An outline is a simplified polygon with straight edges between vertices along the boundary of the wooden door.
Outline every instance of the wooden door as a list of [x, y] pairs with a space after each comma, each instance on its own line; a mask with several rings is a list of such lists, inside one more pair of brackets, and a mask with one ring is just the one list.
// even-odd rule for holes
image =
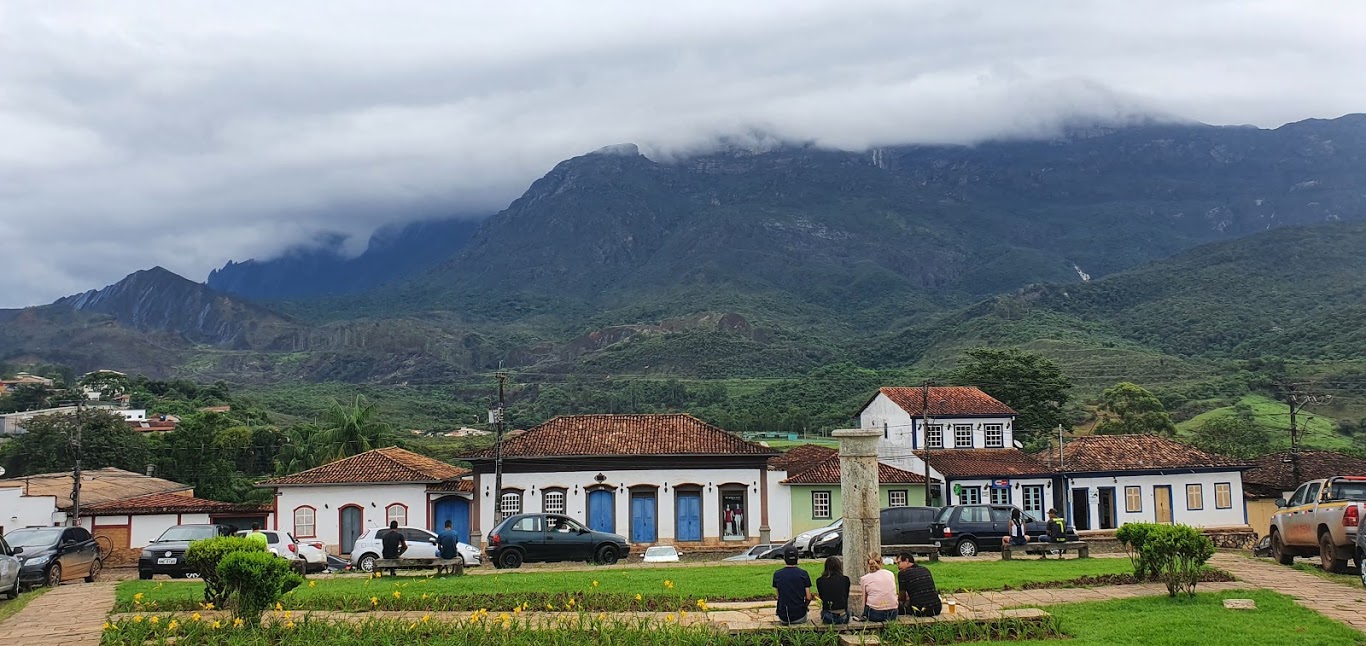
[[1155, 517], [1157, 523], [1173, 524], [1172, 501], [1172, 490], [1171, 486], [1154, 486], [1154, 495]]
[[339, 531], [340, 537], [339, 554], [350, 554], [356, 540], [362, 532], [363, 514], [361, 507], [350, 505], [339, 509]]

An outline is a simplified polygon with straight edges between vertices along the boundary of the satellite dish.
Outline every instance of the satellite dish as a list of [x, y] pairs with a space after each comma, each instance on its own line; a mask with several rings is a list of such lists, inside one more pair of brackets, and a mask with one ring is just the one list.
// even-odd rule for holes
[[1013, 446], [1017, 449], [1022, 449], [1024, 448], [1022, 443], [1016, 440], [1012, 441]]

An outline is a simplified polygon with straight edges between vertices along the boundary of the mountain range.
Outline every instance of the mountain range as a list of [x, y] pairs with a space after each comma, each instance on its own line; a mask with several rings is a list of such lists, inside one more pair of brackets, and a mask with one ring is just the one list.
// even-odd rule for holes
[[972, 146], [894, 146], [849, 153], [804, 145], [722, 149], [684, 159], [652, 160], [631, 145], [613, 146], [559, 163], [504, 210], [482, 221], [452, 218], [377, 236], [364, 254], [348, 260], [331, 250], [293, 252], [272, 260], [230, 263], [199, 284], [158, 268], [136, 273], [114, 285], [38, 307], [0, 311], [0, 362], [61, 362], [76, 367], [247, 381], [439, 382], [503, 365], [550, 373], [787, 376], [851, 356], [868, 365], [912, 365], [972, 343], [1031, 343], [1062, 338], [1080, 346], [1140, 352], [1181, 361], [1275, 353], [1309, 358], [1342, 356], [1360, 347], [1362, 252], [1366, 245], [1366, 114], [1265, 129], [1178, 124], [1076, 128], [1050, 140], [988, 142]]

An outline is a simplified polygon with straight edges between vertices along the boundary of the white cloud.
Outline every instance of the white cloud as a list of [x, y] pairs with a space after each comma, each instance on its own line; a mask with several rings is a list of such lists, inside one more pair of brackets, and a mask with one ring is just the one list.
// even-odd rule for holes
[[1366, 4], [1333, 2], [987, 2], [883, 0], [652, 3], [634, 1], [481, 3], [297, 2], [10, 2], [0, 6], [0, 252], [8, 262], [0, 306], [29, 305], [111, 282], [134, 270], [158, 264], [197, 279], [229, 259], [265, 257], [330, 230], [364, 237], [377, 226], [436, 211], [492, 213], [561, 159], [625, 140], [661, 156], [703, 149], [717, 138], [758, 131], [845, 148], [909, 142], [957, 142], [1045, 133], [1069, 116], [1121, 119], [1153, 113], [1217, 123], [1276, 124], [1366, 109], [1366, 87], [1356, 81], [1366, 60]]

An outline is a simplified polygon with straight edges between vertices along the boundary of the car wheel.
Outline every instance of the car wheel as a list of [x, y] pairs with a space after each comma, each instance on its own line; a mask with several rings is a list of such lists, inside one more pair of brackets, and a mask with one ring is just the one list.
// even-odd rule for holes
[[86, 583], [93, 583], [97, 581], [102, 569], [102, 563], [98, 558], [92, 562], [89, 573], [84, 579]]
[[1288, 553], [1282, 540], [1279, 532], [1273, 532], [1271, 542], [1272, 556], [1277, 562], [1283, 565], [1292, 565], [1294, 560], [1294, 556]]
[[604, 545], [599, 548], [596, 554], [596, 561], [601, 564], [606, 565], [611, 565], [616, 563], [619, 557], [616, 548], [610, 545]]
[[361, 571], [368, 573], [374, 572], [376, 556], [372, 554], [365, 554], [358, 562], [358, 566]]
[[150, 571], [139, 570], [138, 575], [140, 580], [149, 580], [153, 578], [153, 573]]
[[1325, 572], [1334, 573], [1342, 573], [1346, 572], [1347, 560], [1336, 558], [1336, 550], [1332, 540], [1331, 534], [1325, 532], [1320, 537], [1320, 549], [1321, 567]]
[[15, 599], [19, 596], [20, 592], [20, 583], [19, 578], [17, 572], [14, 584], [10, 590], [6, 593], [6, 597], [11, 600]]
[[506, 569], [516, 569], [520, 567], [524, 561], [521, 553], [514, 549], [508, 549], [498, 556], [498, 562], [500, 567]]
[[60, 585], [62, 581], [62, 569], [60, 564], [54, 564], [50, 566], [47, 577], [47, 584], [52, 587], [56, 587]]
[[978, 546], [975, 540], [970, 538], [960, 540], [956, 547], [957, 554], [966, 557], [978, 555]]

